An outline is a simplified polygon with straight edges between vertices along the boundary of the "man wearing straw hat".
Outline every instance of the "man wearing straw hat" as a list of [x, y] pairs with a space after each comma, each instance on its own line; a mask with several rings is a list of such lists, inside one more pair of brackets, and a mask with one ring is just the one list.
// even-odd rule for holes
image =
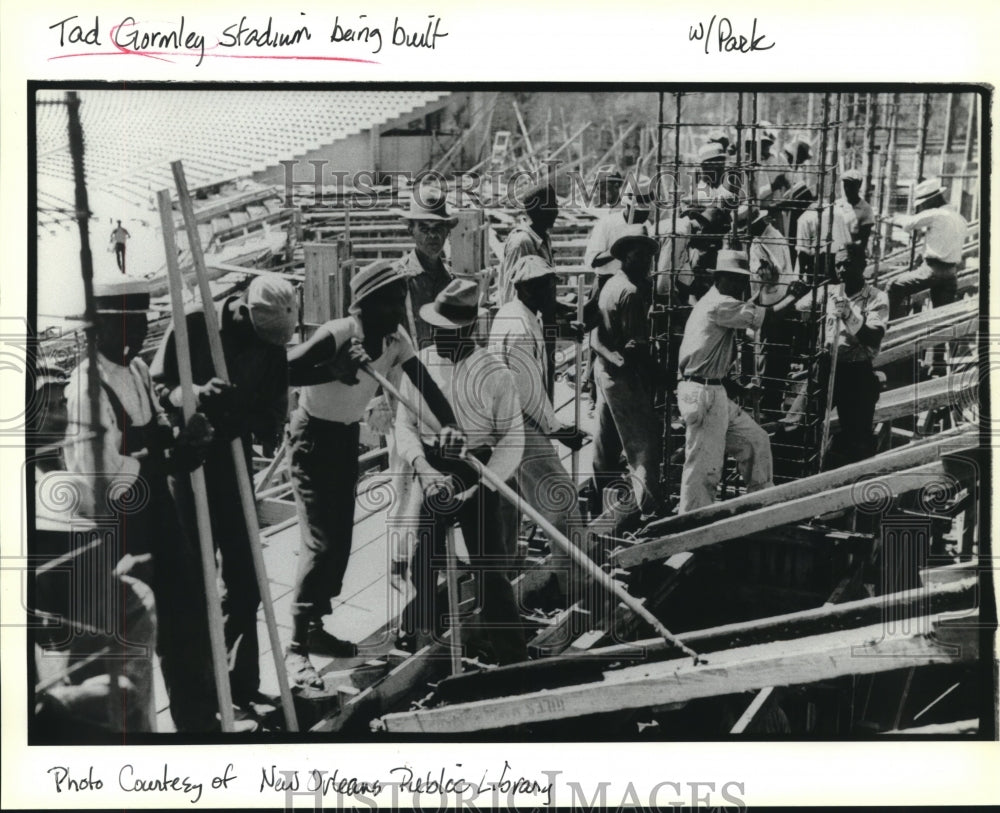
[[396, 384], [404, 371], [420, 390], [445, 426], [455, 424], [447, 401], [419, 363], [412, 343], [404, 328], [407, 278], [395, 262], [377, 261], [360, 270], [351, 280], [352, 300], [350, 316], [325, 322], [306, 342], [293, 348], [288, 355], [290, 385], [301, 387], [298, 408], [292, 412], [287, 436], [292, 484], [299, 512], [302, 541], [292, 602], [293, 639], [286, 653], [286, 666], [293, 687], [321, 690], [325, 685], [309, 658], [310, 651], [336, 657], [351, 657], [357, 653], [356, 644], [339, 638], [324, 629], [323, 618], [334, 610], [331, 601], [340, 594], [351, 551], [357, 483], [360, 422], [378, 387], [371, 377], [357, 374], [364, 362]]
[[[481, 589], [479, 599], [485, 635], [483, 656], [503, 664], [527, 658], [526, 643], [513, 590], [505, 575], [509, 565], [508, 533], [498, 502], [503, 498], [487, 484], [479, 482], [475, 471], [461, 461], [440, 453], [428, 442], [422, 420], [400, 402], [397, 420], [397, 441], [401, 455], [415, 469], [423, 496], [418, 526], [422, 531], [414, 546], [410, 569], [416, 595], [402, 613], [400, 646], [412, 649], [419, 645], [421, 633], [440, 634], [445, 609], [438, 604], [437, 577], [443, 566], [447, 528], [457, 520], [472, 567], [479, 568]], [[522, 410], [517, 387], [510, 372], [499, 358], [476, 345], [475, 326], [483, 313], [478, 304], [478, 285], [468, 280], [455, 280], [430, 304], [421, 308], [421, 317], [434, 326], [434, 345], [420, 351], [420, 358], [437, 387], [446, 393], [469, 450], [501, 480], [511, 480], [521, 460], [524, 442]], [[433, 406], [417, 396], [415, 381], [404, 381], [402, 395], [407, 401], [437, 413]]]
[[414, 240], [415, 247], [399, 261], [399, 268], [407, 279], [406, 327], [417, 349], [429, 345], [431, 338], [431, 326], [419, 318], [420, 309], [433, 300], [453, 278], [443, 259], [444, 247], [450, 232], [457, 222], [457, 218], [449, 213], [444, 195], [437, 186], [417, 185], [412, 190], [409, 208], [405, 212], [398, 210]]
[[598, 514], [604, 490], [618, 480], [620, 471], [619, 460], [623, 450], [631, 473], [632, 487], [637, 505], [644, 515], [652, 515], [659, 506], [660, 429], [654, 413], [652, 401], [656, 372], [649, 342], [649, 309], [652, 301], [650, 268], [659, 244], [645, 234], [644, 226], [634, 225], [611, 246], [610, 254], [623, 265], [603, 287], [598, 302], [600, 316], [598, 324], [591, 334], [591, 344], [596, 355], [594, 364], [598, 395], [598, 429], [594, 441], [594, 482], [592, 512]]
[[728, 396], [724, 385], [735, 357], [737, 332], [760, 329], [769, 314], [783, 312], [802, 293], [798, 285], [775, 306], [765, 307], [746, 302], [750, 273], [745, 255], [741, 251], [720, 250], [716, 262], [713, 286], [695, 305], [687, 321], [679, 355], [678, 409], [686, 427], [685, 459], [681, 481], [679, 512], [684, 513], [713, 503], [721, 477], [725, 454], [733, 455], [749, 492], [772, 486], [772, 459], [768, 434]]
[[[265, 273], [254, 278], [244, 293], [228, 297], [217, 305], [221, 342], [230, 381], [224, 382], [215, 375], [204, 311], [200, 303], [186, 312], [193, 380], [199, 410], [207, 416], [216, 432], [204, 464], [213, 540], [221, 555], [222, 607], [233, 704], [249, 714], [260, 700], [257, 614], [261, 599], [232, 455], [231, 439], [241, 438], [251, 483], [252, 442], [254, 438], [273, 454], [285, 422], [288, 405], [288, 379], [286, 349], [297, 323], [298, 303], [293, 284], [275, 274]], [[163, 409], [179, 413], [183, 404], [173, 324], [162, 339], [150, 371]], [[170, 485], [189, 536], [197, 535], [196, 515], [189, 477], [171, 477]]]
[[908, 296], [929, 289], [931, 302], [935, 308], [954, 302], [957, 295], [957, 269], [962, 260], [962, 254], [968, 223], [946, 200], [946, 193], [938, 178], [919, 182], [914, 191], [914, 215], [893, 218], [893, 222], [908, 232], [924, 231], [923, 261], [919, 267], [892, 280], [888, 287], [890, 319], [896, 319], [906, 314], [905, 301]]
[[[183, 531], [167, 481], [167, 473], [189, 472], [200, 466], [212, 432], [204, 416], [196, 414], [176, 435], [153, 393], [149, 369], [138, 356], [147, 333], [149, 286], [144, 280], [118, 275], [107, 280], [95, 280], [96, 337], [101, 385], [99, 423], [103, 432], [100, 464], [94, 457], [92, 440], [79, 436], [92, 430], [93, 420], [87, 388], [88, 362], [84, 359], [71, 375], [67, 388], [67, 442], [65, 453], [67, 470], [80, 476], [81, 514], [98, 517], [110, 510], [119, 516], [117, 559], [142, 563], [132, 571], [153, 588], [157, 619], [157, 650], [175, 728], [182, 732], [218, 730], [204, 588], [194, 539]], [[107, 479], [105, 494], [97, 494], [91, 486], [96, 470]]]

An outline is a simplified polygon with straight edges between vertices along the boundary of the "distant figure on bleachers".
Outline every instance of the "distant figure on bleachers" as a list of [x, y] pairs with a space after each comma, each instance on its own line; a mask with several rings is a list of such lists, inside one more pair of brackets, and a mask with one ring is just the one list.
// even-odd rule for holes
[[109, 242], [113, 243], [118, 267], [121, 272], [125, 274], [126, 242], [131, 236], [127, 229], [122, 226], [122, 221], [118, 219], [116, 228], [112, 231]]
[[905, 315], [904, 300], [910, 295], [929, 289], [932, 303], [936, 308], [953, 302], [957, 294], [957, 269], [962, 259], [962, 251], [968, 225], [965, 219], [948, 203], [938, 178], [922, 181], [914, 191], [914, 215], [894, 218], [893, 222], [908, 232], [925, 230], [923, 261], [919, 267], [898, 277], [889, 284], [888, 291], [890, 320]]
[[867, 256], [868, 242], [875, 225], [875, 219], [872, 207], [860, 194], [863, 181], [862, 173], [854, 168], [843, 173], [841, 180], [844, 192], [844, 202], [852, 208], [855, 217], [851, 224], [851, 235], [854, 243], [860, 246], [864, 251], [865, 256]]

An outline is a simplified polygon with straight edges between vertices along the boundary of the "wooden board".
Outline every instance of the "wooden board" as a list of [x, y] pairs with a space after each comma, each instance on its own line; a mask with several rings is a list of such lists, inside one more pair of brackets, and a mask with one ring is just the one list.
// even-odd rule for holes
[[[967, 646], [946, 645], [924, 631], [889, 636], [881, 623], [876, 625], [789, 641], [777, 642], [721, 652], [696, 665], [689, 659], [634, 666], [606, 672], [602, 681], [509, 697], [495, 698], [418, 711], [384, 715], [372, 728], [390, 732], [446, 734], [501, 729], [540, 722], [647, 708], [696, 699], [758, 690], [770, 686], [794, 686], [856, 674], [872, 674], [896, 669], [973, 660], [978, 655], [972, 635]], [[931, 619], [914, 619], [913, 630], [931, 630]]]

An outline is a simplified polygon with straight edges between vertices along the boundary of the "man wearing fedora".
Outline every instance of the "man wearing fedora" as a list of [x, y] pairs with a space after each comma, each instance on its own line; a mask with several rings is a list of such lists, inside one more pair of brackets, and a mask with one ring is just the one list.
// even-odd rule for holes
[[920, 266], [897, 277], [888, 285], [890, 319], [896, 319], [906, 314], [905, 300], [908, 296], [929, 289], [931, 302], [935, 308], [954, 302], [957, 294], [957, 269], [962, 260], [962, 253], [968, 225], [966, 221], [946, 200], [946, 193], [938, 178], [919, 182], [914, 191], [914, 215], [897, 217], [892, 221], [909, 233], [924, 231], [924, 243], [923, 260]]
[[[564, 535], [570, 536], [570, 518], [575, 518], [580, 529], [580, 517], [576, 496], [576, 487], [552, 446], [551, 438], [575, 451], [580, 449], [587, 435], [576, 427], [564, 425], [557, 417], [552, 403], [545, 390], [547, 359], [539, 315], [554, 304], [556, 293], [556, 273], [540, 257], [529, 256], [521, 259], [515, 269], [513, 281], [518, 298], [502, 307], [494, 317], [489, 339], [489, 349], [499, 357], [510, 371], [516, 384], [524, 417], [524, 455], [516, 473], [516, 487], [522, 498], [539, 511]], [[516, 533], [516, 516], [513, 525]]]
[[[486, 483], [480, 483], [475, 470], [458, 458], [440, 453], [429, 437], [421, 418], [400, 402], [396, 430], [400, 454], [415, 470], [423, 497], [410, 567], [415, 596], [401, 614], [401, 646], [415, 649], [422, 633], [440, 634], [447, 609], [438, 602], [437, 578], [445, 563], [445, 536], [449, 527], [458, 522], [471, 565], [479, 571], [481, 617], [486, 640], [484, 656], [503, 664], [527, 659], [526, 644], [514, 592], [505, 574], [510, 562], [507, 528], [498, 502], [503, 498]], [[521, 462], [524, 443], [524, 426], [518, 388], [510, 371], [498, 357], [477, 345], [475, 333], [478, 320], [484, 313], [478, 304], [478, 286], [470, 280], [455, 280], [421, 311], [421, 317], [434, 326], [434, 344], [421, 350], [419, 357], [431, 379], [447, 396], [468, 449], [501, 480], [510, 481]], [[402, 394], [422, 411], [433, 407], [410, 380], [403, 383]]]
[[600, 513], [604, 490], [618, 481], [620, 474], [619, 460], [623, 449], [630, 471], [630, 479], [636, 502], [643, 515], [652, 515], [658, 509], [661, 497], [659, 479], [661, 429], [653, 410], [653, 394], [657, 375], [649, 338], [649, 309], [652, 303], [651, 264], [658, 248], [657, 242], [646, 234], [643, 225], [633, 225], [610, 247], [610, 254], [623, 265], [603, 287], [598, 301], [599, 321], [591, 335], [597, 390], [598, 429], [594, 441], [594, 481], [592, 513]]
[[448, 402], [419, 364], [412, 342], [401, 325], [405, 317], [407, 279], [395, 262], [377, 261], [360, 270], [351, 280], [352, 300], [350, 316], [326, 322], [305, 342], [288, 351], [289, 384], [300, 387], [299, 402], [290, 419], [287, 439], [290, 456], [290, 473], [299, 514], [302, 541], [292, 602], [293, 634], [285, 659], [291, 683], [298, 688], [323, 689], [324, 683], [309, 658], [310, 651], [337, 657], [350, 657], [357, 653], [357, 646], [324, 630], [323, 617], [333, 611], [331, 600], [340, 594], [351, 551], [358, 475], [359, 424], [378, 387], [373, 378], [358, 372], [365, 362], [395, 384], [404, 372], [414, 381], [445, 426], [455, 424]]
[[409, 208], [406, 212], [399, 212], [414, 240], [415, 247], [399, 261], [399, 268], [407, 278], [406, 327], [417, 349], [428, 345], [431, 340], [431, 327], [419, 318], [420, 308], [431, 302], [451, 280], [452, 276], [445, 263], [443, 253], [448, 236], [458, 219], [449, 213], [445, 197], [436, 186], [418, 185], [413, 188]]
[[[122, 559], [116, 572], [126, 569], [153, 588], [157, 619], [156, 648], [176, 730], [182, 732], [218, 731], [217, 706], [211, 660], [205, 593], [195, 538], [184, 533], [168, 483], [168, 473], [187, 473], [200, 466], [213, 433], [203, 415], [196, 413], [179, 431], [172, 427], [154, 394], [149, 369], [139, 356], [148, 329], [149, 287], [144, 280], [118, 275], [94, 282], [95, 325], [100, 385], [98, 420], [102, 430], [100, 457], [96, 457], [92, 439], [81, 437], [94, 429], [87, 383], [89, 364], [85, 358], [71, 375], [67, 387], [67, 444], [64, 451], [67, 470], [80, 476], [80, 514], [100, 518], [111, 512], [117, 516], [117, 546], [109, 566]], [[93, 489], [95, 471], [105, 479], [104, 494]]]
[[685, 461], [681, 481], [679, 512], [684, 513], [713, 503], [721, 477], [725, 454], [733, 455], [749, 492], [772, 486], [772, 459], [768, 434], [728, 396], [725, 384], [736, 355], [736, 335], [744, 330], [760, 330], [768, 315], [780, 313], [790, 307], [802, 292], [800, 283], [793, 284], [789, 293], [774, 306], [764, 307], [746, 301], [750, 279], [750, 272], [745, 254], [739, 251], [723, 250], [718, 253], [713, 286], [694, 306], [687, 322], [679, 354], [678, 409], [686, 427]]
[[[186, 314], [193, 379], [199, 408], [208, 418], [216, 432], [204, 464], [213, 542], [221, 555], [222, 607], [233, 704], [249, 713], [259, 700], [259, 651], [256, 616], [261, 601], [231, 448], [231, 439], [240, 438], [251, 482], [252, 443], [255, 438], [271, 456], [280, 440], [288, 409], [288, 381], [286, 347], [297, 325], [298, 303], [293, 284], [274, 273], [256, 276], [244, 293], [228, 297], [216, 305], [220, 337], [229, 381], [218, 378], [212, 360], [207, 324], [201, 303]], [[166, 411], [179, 413], [183, 404], [173, 324], [162, 340], [150, 369], [161, 405]], [[172, 476], [169, 481], [188, 535], [197, 535], [196, 513], [189, 478]]]

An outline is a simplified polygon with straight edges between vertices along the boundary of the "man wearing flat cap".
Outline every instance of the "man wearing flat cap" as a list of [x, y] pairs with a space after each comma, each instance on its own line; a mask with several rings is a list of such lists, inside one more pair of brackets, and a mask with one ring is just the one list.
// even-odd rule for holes
[[953, 206], [947, 203], [945, 191], [938, 178], [919, 182], [914, 191], [914, 215], [893, 218], [893, 222], [909, 233], [922, 231], [924, 235], [923, 261], [920, 266], [899, 276], [890, 283], [887, 291], [889, 299], [890, 319], [898, 318], [906, 314], [906, 297], [929, 288], [931, 302], [935, 308], [954, 302], [957, 295], [957, 270], [962, 260], [962, 253], [968, 225], [966, 221]]
[[[222, 605], [233, 704], [249, 714], [259, 699], [259, 650], [256, 615], [261, 601], [231, 448], [231, 439], [241, 439], [249, 477], [252, 482], [252, 443], [255, 439], [263, 447], [265, 456], [273, 455], [285, 423], [288, 406], [288, 379], [286, 349], [298, 321], [298, 301], [293, 285], [276, 273], [263, 273], [253, 279], [244, 293], [228, 297], [215, 306], [229, 381], [224, 381], [217, 375], [213, 365], [206, 319], [201, 303], [186, 312], [193, 379], [199, 410], [206, 415], [216, 432], [204, 464], [211, 519], [212, 538], [221, 555], [221, 576], [224, 587]], [[161, 341], [150, 371], [164, 410], [180, 414], [183, 403], [173, 324]], [[171, 477], [170, 485], [189, 535], [197, 535], [196, 515], [189, 477]]]
[[[154, 394], [149, 369], [138, 355], [146, 337], [150, 292], [146, 281], [119, 275], [94, 281], [95, 323], [100, 390], [98, 419], [102, 432], [100, 456], [96, 457], [92, 439], [84, 437], [94, 429], [87, 383], [89, 364], [85, 358], [71, 375], [66, 389], [68, 426], [65, 459], [67, 470], [80, 476], [81, 514], [101, 518], [111, 509], [118, 518], [117, 553], [111, 558], [139, 565], [118, 565], [137, 574], [153, 588], [157, 616], [157, 648], [175, 729], [182, 732], [211, 731], [219, 728], [210, 649], [204, 585], [200, 573], [197, 538], [186, 534], [178, 519], [177, 509], [168, 486], [168, 474], [186, 474], [201, 465], [212, 431], [202, 415], [196, 413], [180, 431], [172, 426]], [[92, 488], [94, 471], [105, 478], [103, 495]]]
[[771, 487], [773, 470], [769, 438], [750, 416], [728, 397], [726, 385], [736, 354], [736, 336], [740, 331], [760, 329], [768, 316], [783, 312], [802, 294], [802, 286], [797, 282], [781, 301], [768, 308], [746, 301], [750, 279], [749, 267], [743, 251], [722, 250], [718, 254], [714, 276], [715, 284], [695, 305], [687, 321], [679, 353], [677, 399], [680, 415], [686, 426], [685, 460], [681, 481], [679, 512], [683, 513], [711, 504], [721, 479], [726, 453], [733, 455], [749, 492]]
[[417, 349], [431, 343], [431, 327], [419, 318], [420, 309], [432, 301], [451, 280], [452, 276], [445, 263], [443, 253], [448, 236], [458, 219], [448, 212], [445, 196], [436, 186], [418, 185], [413, 188], [408, 210], [399, 212], [414, 240], [415, 247], [399, 261], [399, 267], [407, 279], [406, 327]]
[[554, 270], [538, 257], [529, 256], [521, 259], [515, 269], [513, 281], [518, 298], [502, 307], [494, 317], [489, 339], [489, 349], [499, 357], [510, 371], [517, 386], [524, 418], [524, 455], [516, 473], [516, 487], [522, 498], [539, 511], [564, 535], [570, 536], [570, 519], [576, 518], [580, 527], [575, 485], [552, 446], [553, 438], [571, 450], [579, 450], [586, 435], [576, 427], [564, 425], [557, 417], [551, 400], [546, 393], [547, 359], [539, 315], [554, 305], [556, 293], [556, 276]]
[[361, 269], [351, 280], [352, 302], [350, 316], [326, 322], [305, 342], [288, 351], [289, 384], [300, 387], [299, 404], [290, 417], [287, 439], [290, 456], [290, 473], [299, 514], [302, 541], [292, 602], [293, 633], [285, 661], [293, 687], [321, 690], [325, 685], [308, 657], [311, 651], [334, 657], [350, 657], [357, 653], [356, 645], [335, 636], [324, 628], [323, 617], [333, 611], [332, 599], [339, 596], [351, 552], [358, 469], [359, 424], [378, 387], [373, 378], [358, 371], [366, 363], [396, 384], [404, 371], [423, 393], [446, 427], [455, 423], [448, 403], [418, 362], [413, 344], [403, 327], [408, 280], [395, 262], [378, 261]]
[[[414, 468], [423, 495], [410, 569], [415, 596], [402, 613], [400, 647], [416, 650], [425, 634], [440, 635], [447, 608], [438, 602], [437, 580], [446, 560], [445, 536], [450, 526], [459, 523], [470, 563], [478, 572], [480, 615], [486, 637], [481, 657], [503, 664], [521, 661], [527, 658], [526, 642], [514, 593], [505, 573], [510, 564], [507, 523], [503, 522], [499, 496], [466, 462], [438, 452], [422, 421], [401, 402], [398, 410], [396, 436], [401, 456]], [[521, 462], [524, 443], [522, 409], [513, 375], [497, 356], [476, 345], [476, 324], [484, 313], [478, 303], [478, 287], [474, 281], [458, 279], [449, 284], [432, 303], [421, 308], [421, 317], [434, 326], [434, 344], [421, 350], [419, 358], [433, 382], [446, 394], [459, 430], [464, 434], [467, 449], [502, 481], [511, 480]], [[411, 380], [403, 382], [402, 396], [419, 408], [421, 415], [433, 408]]]
[[645, 234], [643, 225], [634, 225], [611, 246], [611, 254], [623, 265], [605, 285], [598, 299], [599, 321], [591, 336], [591, 345], [595, 353], [594, 367], [598, 393], [597, 403], [598, 427], [594, 442], [594, 482], [592, 512], [600, 514], [603, 491], [617, 482], [620, 476], [619, 458], [624, 450], [630, 473], [630, 481], [637, 505], [644, 516], [652, 515], [659, 506], [661, 497], [659, 479], [660, 451], [660, 428], [653, 411], [653, 394], [656, 381], [656, 370], [649, 339], [650, 328], [649, 311], [652, 302], [651, 265], [657, 250], [657, 242]]

